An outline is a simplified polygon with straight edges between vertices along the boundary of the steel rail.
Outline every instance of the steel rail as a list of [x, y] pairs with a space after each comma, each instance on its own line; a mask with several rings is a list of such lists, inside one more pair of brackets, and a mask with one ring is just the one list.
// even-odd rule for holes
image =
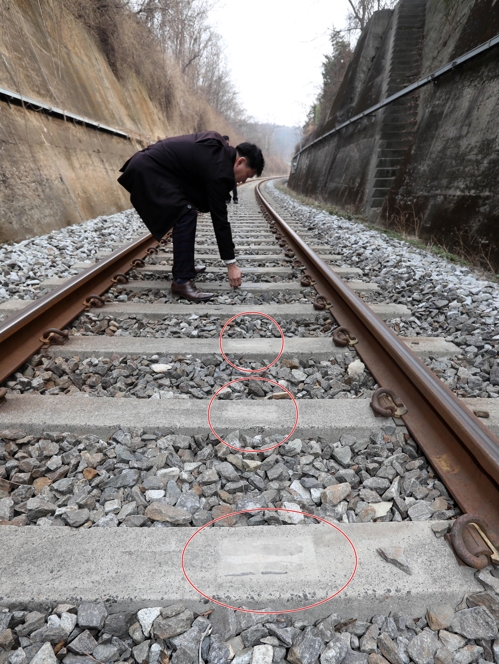
[[26, 105], [33, 107], [32, 110], [39, 112], [44, 111], [49, 114], [64, 120], [71, 119], [89, 127], [127, 139], [130, 139], [129, 135], [121, 130], [105, 125], [85, 117], [78, 115], [66, 110], [53, 106], [19, 93], [0, 87], [0, 98], [19, 103], [24, 107]]
[[100, 296], [114, 284], [112, 280], [116, 274], [123, 273], [131, 269], [133, 260], [144, 258], [149, 247], [158, 245], [157, 241], [149, 233], [122, 248], [118, 249], [102, 260], [68, 280], [59, 287], [28, 305], [23, 309], [0, 323], [0, 384], [4, 381], [33, 355], [41, 349], [44, 344], [41, 338], [50, 327], [62, 330], [73, 320], [89, 307], [83, 303], [89, 296], [95, 294]]
[[439, 78], [465, 63], [487, 51], [499, 45], [499, 34], [489, 40], [443, 66], [419, 80], [407, 86], [385, 99], [330, 130], [306, 145], [293, 155], [293, 160], [299, 157], [302, 152], [321, 141], [353, 123], [362, 119], [421, 88], [432, 82], [436, 83]]
[[274, 220], [298, 258], [306, 267], [306, 272], [313, 278], [316, 290], [332, 304], [331, 313], [339, 324], [348, 328], [359, 341], [355, 348], [380, 386], [393, 389], [409, 410], [403, 417], [404, 423], [462, 510], [468, 513], [478, 513], [486, 519], [494, 532], [499, 535], [499, 440], [395, 334], [319, 257], [279, 215], [265, 199], [258, 184], [256, 191], [257, 198]]

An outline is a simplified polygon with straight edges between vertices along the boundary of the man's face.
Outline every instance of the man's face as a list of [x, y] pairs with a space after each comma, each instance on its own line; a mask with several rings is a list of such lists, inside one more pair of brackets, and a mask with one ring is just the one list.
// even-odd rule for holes
[[249, 167], [245, 157], [238, 157], [235, 162], [234, 167], [234, 175], [236, 182], [236, 184], [245, 183], [247, 179], [254, 177], [256, 174], [256, 170]]

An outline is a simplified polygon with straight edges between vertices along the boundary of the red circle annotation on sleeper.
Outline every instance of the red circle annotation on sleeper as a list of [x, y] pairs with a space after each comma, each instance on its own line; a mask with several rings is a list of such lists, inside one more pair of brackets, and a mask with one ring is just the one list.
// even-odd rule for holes
[[[228, 320], [224, 325], [220, 333], [219, 341], [220, 347], [220, 351], [225, 361], [236, 370], [247, 373], [260, 373], [266, 371], [279, 361], [284, 349], [285, 341], [283, 330], [274, 318], [267, 314], [260, 312], [244, 312], [237, 314]], [[279, 331], [281, 338], [281, 347], [279, 353], [273, 361], [264, 367], [257, 369], [251, 369], [240, 367], [229, 360], [223, 348], [223, 335], [227, 327], [231, 325], [233, 321], [240, 317], [246, 315], [252, 315], [261, 316], [271, 321]]]
[[[277, 382], [267, 378], [254, 376], [255, 377], [244, 377], [232, 380], [218, 389], [212, 397], [208, 406], [208, 423], [211, 431], [218, 440], [230, 448], [237, 451], [245, 453], [260, 453], [269, 451], [278, 447], [285, 443], [294, 433], [298, 425], [299, 413], [297, 401], [293, 394], [286, 388]], [[220, 436], [216, 431], [211, 421], [211, 412], [212, 406], [218, 395], [221, 391], [233, 384], [247, 381], [261, 381], [269, 383], [277, 387], [287, 393], [292, 402], [295, 409], [295, 420], [291, 431], [280, 441], [274, 445], [263, 448], [254, 449], [238, 447], [229, 443]], [[242, 400], [237, 402], [242, 404]]]
[[[235, 611], [267, 615], [271, 615], [300, 612], [323, 604], [331, 600], [345, 590], [352, 581], [357, 571], [358, 565], [358, 555], [354, 544], [344, 531], [334, 524], [319, 516], [296, 510], [284, 508], [276, 508], [257, 507], [250, 509], [237, 511], [218, 517], [198, 528], [186, 543], [182, 551], [181, 561], [182, 571], [187, 581], [196, 592], [206, 599], [216, 604]], [[256, 610], [237, 607], [217, 600], [200, 590], [190, 578], [186, 571], [185, 558], [188, 547], [194, 538], [206, 528], [221, 520], [242, 514], [249, 513], [253, 514], [259, 511], [278, 511], [303, 515], [305, 517], [310, 517], [324, 523], [333, 528], [344, 537], [350, 546], [353, 553], [354, 562], [352, 571], [346, 582], [335, 592], [326, 597], [326, 598], [312, 604], [296, 608], [271, 611]]]

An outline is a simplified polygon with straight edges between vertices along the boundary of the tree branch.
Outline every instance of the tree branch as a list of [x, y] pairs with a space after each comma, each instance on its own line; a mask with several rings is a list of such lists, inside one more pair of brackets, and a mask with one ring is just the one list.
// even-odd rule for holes
[[362, 30], [364, 26], [363, 23], [363, 18], [359, 15], [358, 11], [353, 2], [353, 0], [348, 0], [349, 3], [351, 7], [355, 17], [359, 22]]

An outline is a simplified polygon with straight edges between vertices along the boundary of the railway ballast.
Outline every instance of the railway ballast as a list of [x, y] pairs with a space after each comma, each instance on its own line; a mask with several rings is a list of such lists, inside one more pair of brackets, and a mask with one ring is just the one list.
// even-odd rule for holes
[[[497, 469], [490, 465], [499, 426], [497, 356], [499, 329], [497, 287], [460, 268], [344, 220], [303, 207], [266, 182], [261, 195], [283, 220], [283, 225], [255, 195], [255, 183], [240, 188], [240, 204], [230, 214], [244, 278], [241, 290], [229, 291], [208, 220], [201, 216], [195, 251], [208, 268], [197, 280], [216, 294], [212, 301], [199, 304], [172, 299], [170, 288], [171, 245], [153, 243], [145, 261], [127, 270], [127, 280], [94, 294], [104, 298], [67, 324], [68, 338], [62, 345], [41, 343], [4, 382], [6, 396], [0, 410], [0, 521], [2, 596], [0, 658], [9, 664], [106, 661], [188, 664], [201, 661], [243, 664], [363, 662], [367, 663], [498, 660], [499, 584], [490, 567], [478, 572], [459, 564], [444, 537], [471, 501], [489, 521], [492, 547], [497, 536], [491, 493], [497, 488]], [[402, 395], [409, 412], [403, 418], [375, 417], [369, 400], [378, 387], [390, 387], [385, 364], [372, 361], [363, 327], [350, 326], [356, 345], [336, 346], [332, 337], [346, 311], [346, 297], [371, 307], [363, 326], [394, 331], [435, 373], [419, 364], [435, 395], [446, 384], [448, 413], [459, 413], [459, 397], [482, 416], [461, 415], [462, 427], [471, 422], [488, 447], [478, 449], [476, 460], [463, 432], [459, 450], [477, 465], [468, 465], [467, 496], [455, 481], [461, 470], [435, 453], [426, 418], [414, 418], [415, 388]], [[41, 263], [24, 276], [20, 258], [31, 250], [28, 241], [2, 250], [11, 271], [2, 284], [9, 296], [50, 297], [80, 265], [51, 266], [50, 238], [32, 243]], [[74, 257], [108, 261], [100, 252], [118, 251], [124, 240], [108, 233], [105, 246], [98, 235]], [[0, 328], [0, 344], [11, 316], [22, 318], [23, 299], [7, 299], [0, 308], [7, 317]], [[80, 233], [75, 227], [56, 233], [59, 248]], [[444, 427], [461, 435], [443, 409], [436, 408]], [[351, 288], [345, 296], [331, 287], [339, 277]], [[299, 415], [296, 431], [282, 444], [293, 424], [295, 399]], [[132, 212], [116, 218], [135, 228]], [[281, 346], [281, 330], [285, 340], [282, 357], [269, 369]], [[207, 419], [208, 403], [217, 391], [210, 424]], [[192, 588], [182, 573], [182, 560], [186, 574], [203, 595]], [[223, 324], [235, 317], [220, 341]], [[320, 257], [314, 265], [306, 252]]]

